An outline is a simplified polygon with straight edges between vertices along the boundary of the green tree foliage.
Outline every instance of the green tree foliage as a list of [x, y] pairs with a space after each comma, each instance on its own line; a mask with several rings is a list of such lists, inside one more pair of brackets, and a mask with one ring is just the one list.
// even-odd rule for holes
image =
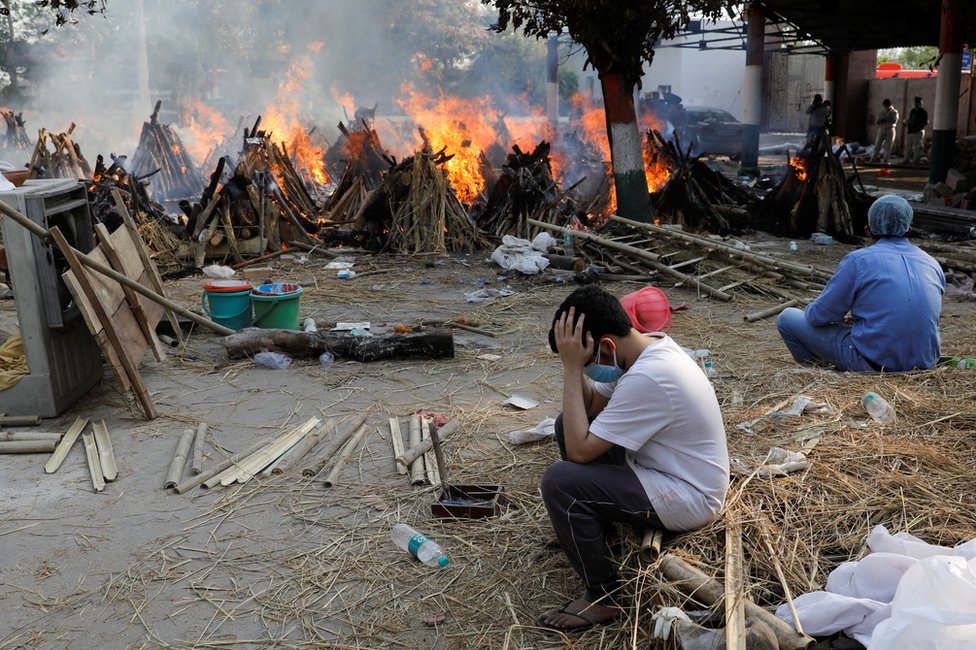
[[891, 62], [900, 64], [903, 69], [916, 70], [930, 69], [935, 63], [939, 55], [938, 47], [932, 46], [916, 46], [918, 47], [895, 48], [879, 51], [878, 61], [881, 63]]

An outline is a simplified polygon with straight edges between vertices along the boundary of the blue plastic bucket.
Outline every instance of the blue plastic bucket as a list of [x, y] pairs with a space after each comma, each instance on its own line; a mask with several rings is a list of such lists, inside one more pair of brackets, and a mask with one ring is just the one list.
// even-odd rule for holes
[[214, 280], [203, 285], [204, 291], [201, 298], [201, 304], [204, 311], [214, 322], [234, 330], [239, 330], [252, 325], [250, 294], [253, 287], [249, 282], [237, 280]]
[[298, 330], [300, 322], [300, 297], [303, 292], [302, 286], [292, 283], [275, 283], [262, 285], [250, 293], [250, 300], [253, 307], [254, 316], [253, 321], [254, 326], [261, 328], [268, 328]]

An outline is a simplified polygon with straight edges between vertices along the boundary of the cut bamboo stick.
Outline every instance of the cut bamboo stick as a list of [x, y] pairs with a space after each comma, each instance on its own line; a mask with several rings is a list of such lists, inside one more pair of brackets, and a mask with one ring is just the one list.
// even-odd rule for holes
[[448, 470], [444, 458], [442, 448], [440, 441], [440, 435], [435, 423], [430, 420], [430, 436], [435, 457], [438, 485], [442, 485], [449, 487], [450, 483], [448, 479]]
[[727, 650], [746, 650], [745, 605], [741, 528], [737, 522], [729, 520], [726, 525], [725, 546], [726, 555], [725, 592], [726, 646]]
[[[404, 449], [403, 440], [398, 418], [393, 417], [389, 418], [392, 443], [394, 451], [394, 455], [395, 459], [399, 459], [404, 453]], [[402, 475], [407, 473], [407, 467], [398, 460], [394, 460], [397, 472]]]
[[53, 441], [56, 445], [62, 437], [62, 433], [50, 432], [26, 431], [28, 432], [0, 432], [0, 442], [31, 441]]
[[96, 492], [100, 492], [104, 490], [105, 486], [104, 476], [102, 471], [94, 438], [91, 433], [84, 433], [83, 438], [87, 461], [94, 488]]
[[77, 417], [56, 448], [52, 456], [44, 466], [45, 473], [54, 473], [61, 465], [69, 452], [71, 447], [88, 424], [88, 419]]
[[174, 454], [171, 460], [164, 484], [164, 489], [175, 487], [180, 481], [193, 438], [195, 432], [191, 429], [187, 429], [182, 434]]
[[440, 485], [440, 478], [437, 463], [433, 449], [433, 443], [430, 433], [430, 420], [425, 418], [421, 420], [422, 436], [422, 440], [430, 440], [432, 445], [432, 449], [424, 454], [424, 462], [428, 483], [435, 487]]
[[742, 318], [746, 322], [751, 322], [779, 314], [787, 308], [797, 306], [800, 302], [794, 298], [783, 303], [755, 312], [747, 314]]
[[57, 442], [53, 440], [21, 440], [23, 441], [0, 442], [0, 454], [19, 454], [48, 453], [53, 452], [57, 446]]
[[292, 429], [276, 440], [247, 458], [243, 459], [238, 465], [227, 470], [220, 477], [220, 485], [227, 486], [235, 482], [246, 483], [270, 463], [295, 444], [310, 431], [320, 423], [320, 418], [313, 417], [301, 425]]
[[269, 437], [256, 442], [242, 451], [232, 455], [208, 470], [187, 479], [175, 486], [174, 491], [178, 494], [182, 494], [201, 485], [208, 487], [212, 487], [207, 483], [227, 469], [265, 446], [274, 439]]
[[114, 452], [108, 430], [103, 420], [92, 425], [92, 431], [97, 449], [100, 466], [105, 481], [110, 482], [115, 480], [118, 475], [118, 471], [114, 455]]
[[0, 416], [0, 426], [35, 426], [40, 424], [41, 420], [40, 416]]
[[783, 588], [785, 597], [791, 613], [795, 630], [800, 635], [804, 635], [802, 625], [790, 590], [777, 554], [771, 542], [765, 529], [762, 529], [762, 535], [767, 549], [773, 562], [778, 578]]
[[300, 461], [317, 446], [324, 436], [335, 431], [337, 421], [336, 418], [329, 418], [323, 425], [307, 436], [281, 456], [264, 471], [261, 475], [272, 474], [280, 474], [292, 467]]
[[422, 437], [421, 422], [419, 415], [412, 415], [410, 419], [409, 430], [409, 438], [411, 449], [416, 448], [420, 448], [422, 442], [426, 442], [426, 449], [413, 460], [410, 464], [410, 477], [412, 485], [421, 485], [424, 481], [424, 466], [423, 455], [429, 449], [431, 444], [430, 440], [423, 441]]
[[324, 486], [328, 488], [333, 486], [337, 483], [343, 469], [349, 457], [359, 445], [359, 444], [367, 435], [372, 430], [363, 423], [359, 428], [348, 440], [337, 457], [328, 475], [324, 481]]
[[[415, 460], [431, 448], [432, 444], [429, 440], [415, 445], [411, 442], [411, 447], [402, 456], [398, 456], [396, 460], [406, 466], [410, 466]], [[447, 423], [442, 427], [438, 431], [441, 443], [444, 443], [447, 438], [460, 426], [460, 421], [456, 419]]]
[[191, 475], [199, 475], [202, 470], [203, 458], [204, 454], [203, 452], [208, 425], [205, 423], [199, 423], [193, 443], [192, 452]]
[[663, 538], [663, 530], [656, 528], [652, 528], [644, 531], [640, 550], [640, 559], [646, 565], [651, 564], [657, 560], [660, 555]]
[[353, 419], [351, 422], [343, 423], [342, 431], [336, 430], [335, 434], [331, 440], [321, 449], [317, 453], [315, 458], [310, 465], [303, 470], [303, 476], [307, 476], [314, 477], [320, 474], [347, 440], [366, 421], [366, 415], [362, 414]]

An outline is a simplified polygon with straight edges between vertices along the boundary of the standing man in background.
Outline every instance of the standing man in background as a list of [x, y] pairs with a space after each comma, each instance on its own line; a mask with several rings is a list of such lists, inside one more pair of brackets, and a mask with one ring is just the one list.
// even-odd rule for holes
[[888, 165], [895, 140], [895, 126], [897, 125], [899, 117], [898, 111], [892, 105], [890, 99], [885, 98], [882, 103], [882, 109], [876, 121], [877, 128], [877, 132], [874, 149], [870, 162], [875, 163], [879, 161], [882, 147], [885, 149], [883, 164]]
[[806, 142], [810, 144], [819, 139], [826, 137], [827, 128], [827, 124], [829, 116], [829, 105], [823, 101], [822, 95], [818, 93], [814, 95], [811, 105], [807, 107], [806, 112], [809, 116], [808, 121], [808, 128]]
[[906, 138], [906, 162], [914, 164], [920, 164], [924, 148], [924, 142], [925, 128], [928, 123], [928, 116], [927, 112], [923, 107], [923, 101], [921, 97], [916, 96], [914, 99], [914, 106], [910, 112], [907, 120], [905, 124], [907, 133]]

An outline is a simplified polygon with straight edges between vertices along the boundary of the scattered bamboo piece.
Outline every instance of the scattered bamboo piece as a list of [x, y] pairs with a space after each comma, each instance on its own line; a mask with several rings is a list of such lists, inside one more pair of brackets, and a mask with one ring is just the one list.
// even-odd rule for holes
[[443, 485], [445, 490], [449, 488], [448, 473], [447, 467], [444, 460], [442, 446], [440, 440], [440, 434], [437, 428], [436, 423], [430, 420], [430, 437], [434, 452], [436, 463], [435, 468], [437, 472], [438, 485]]
[[321, 422], [319, 418], [313, 417], [301, 425], [292, 429], [262, 449], [241, 461], [239, 465], [226, 470], [220, 477], [220, 485], [227, 486], [235, 482], [246, 483], [265, 467], [298, 442]]
[[[424, 481], [424, 472], [423, 455], [430, 447], [430, 441], [426, 440], [426, 447], [410, 464], [410, 477], [412, 485], [421, 485]], [[411, 449], [420, 448], [422, 441], [422, 437], [420, 415], [411, 415], [409, 427], [409, 438]]]
[[51, 441], [58, 443], [62, 437], [62, 433], [48, 432], [28, 431], [26, 432], [0, 432], [0, 442], [31, 441]]
[[394, 450], [395, 464], [397, 472], [402, 475], [407, 473], [407, 467], [398, 460], [404, 453], [404, 449], [403, 440], [398, 418], [392, 417], [389, 420], [391, 433], [392, 445]]
[[207, 483], [215, 477], [230, 467], [267, 445], [273, 438], [268, 437], [261, 440], [246, 448], [242, 451], [232, 455], [219, 463], [212, 468], [196, 476], [191, 477], [176, 485], [174, 489], [177, 494], [183, 494], [201, 485], [208, 487], [212, 487]]
[[[440, 485], [440, 480], [438, 467], [433, 450], [424, 453], [424, 462], [428, 483], [435, 487]], [[433, 446], [430, 433], [430, 420], [426, 418], [421, 419], [422, 440], [430, 440]]]
[[[409, 466], [419, 457], [431, 448], [431, 441], [427, 441], [416, 444], [411, 443], [411, 447], [401, 456], [397, 457], [397, 461], [407, 466]], [[447, 423], [439, 429], [440, 442], [444, 443], [447, 438], [459, 427], [460, 421], [456, 419]]]
[[182, 476], [183, 470], [194, 436], [194, 430], [188, 428], [182, 434], [170, 463], [164, 485], [164, 489], [175, 487], [179, 482]]
[[40, 424], [41, 420], [40, 416], [0, 416], [0, 426], [35, 426]]
[[71, 447], [88, 424], [88, 419], [77, 417], [56, 448], [52, 456], [44, 466], [45, 473], [54, 473], [61, 465], [69, 452]]
[[656, 528], [651, 528], [644, 531], [640, 551], [640, 559], [646, 565], [652, 564], [657, 560], [660, 555], [663, 538], [663, 530]]
[[100, 467], [105, 481], [110, 482], [115, 480], [118, 475], [118, 471], [114, 455], [114, 452], [108, 430], [103, 420], [92, 424], [92, 432], [96, 444], [99, 460]]
[[725, 615], [726, 649], [731, 650], [746, 650], [745, 601], [741, 531], [740, 524], [730, 519], [726, 524], [725, 537], [726, 567], [725, 576]]
[[778, 577], [783, 588], [785, 597], [792, 615], [795, 631], [802, 636], [804, 633], [798, 612], [795, 607], [794, 601], [777, 554], [771, 543], [767, 532], [763, 528], [762, 536]]
[[56, 449], [57, 442], [53, 440], [21, 440], [23, 441], [0, 442], [0, 454], [19, 454], [48, 453], [52, 452]]
[[191, 475], [199, 475], [202, 470], [205, 440], [208, 427], [207, 423], [200, 423], [197, 428], [193, 443], [192, 450]]
[[280, 474], [292, 467], [300, 461], [319, 444], [322, 439], [329, 433], [335, 431], [337, 421], [336, 418], [329, 418], [324, 424], [307, 436], [281, 456], [264, 471], [270, 474]]
[[334, 436], [331, 441], [319, 451], [310, 466], [305, 468], [302, 472], [303, 476], [312, 477], [318, 476], [324, 469], [343, 445], [349, 438], [366, 420], [366, 415], [362, 414], [353, 419], [351, 422], [344, 423], [341, 432], [337, 428]]
[[742, 318], [746, 322], [752, 322], [776, 315], [788, 308], [797, 306], [800, 302], [794, 298], [784, 303], [755, 312], [747, 314]]
[[83, 438], [87, 461], [94, 488], [96, 492], [102, 492], [105, 487], [104, 475], [102, 471], [94, 438], [91, 433], [83, 433]]
[[350, 438], [343, 447], [324, 482], [324, 487], [329, 488], [335, 486], [349, 457], [355, 450], [371, 430], [363, 423], [356, 432]]

